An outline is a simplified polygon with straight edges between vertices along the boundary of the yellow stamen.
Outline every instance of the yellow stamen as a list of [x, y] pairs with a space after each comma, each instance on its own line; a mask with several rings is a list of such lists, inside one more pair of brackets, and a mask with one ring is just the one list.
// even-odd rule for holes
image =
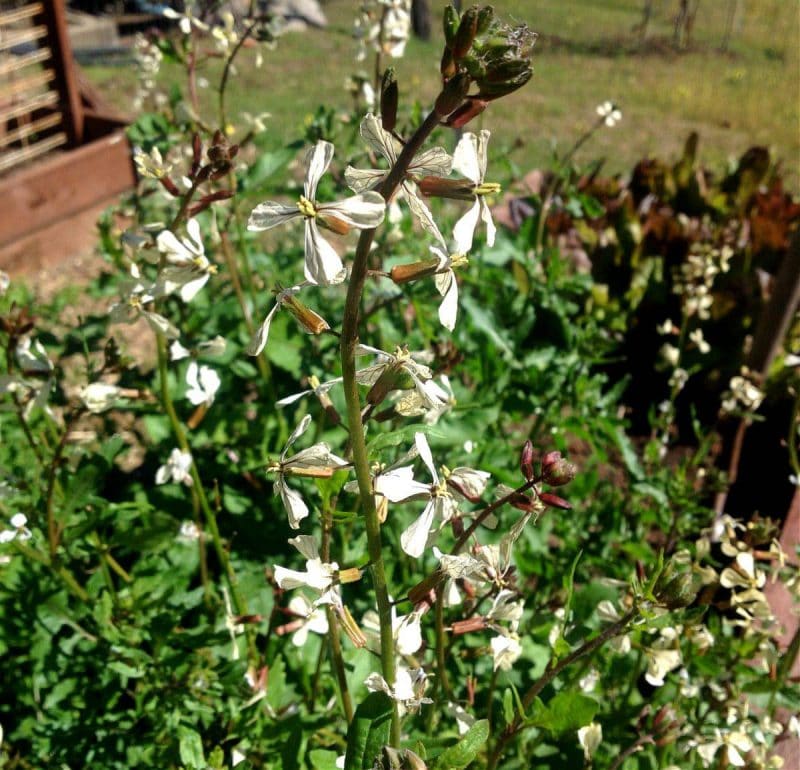
[[302, 215], [307, 218], [312, 218], [316, 217], [317, 212], [313, 202], [308, 199], [304, 196], [301, 196], [297, 204], [299, 210]]

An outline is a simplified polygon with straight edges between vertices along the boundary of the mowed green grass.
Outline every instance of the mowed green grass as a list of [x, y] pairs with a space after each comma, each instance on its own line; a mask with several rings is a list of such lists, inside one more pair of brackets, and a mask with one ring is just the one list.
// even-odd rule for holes
[[[671, 47], [672, 19], [678, 0], [657, 0], [648, 38], [641, 46], [634, 28], [641, 16], [641, 0], [498, 0], [493, 3], [499, 15], [527, 24], [538, 33], [533, 80], [522, 90], [493, 105], [472, 127], [488, 127], [493, 131], [493, 152], [506, 156], [520, 172], [549, 163], [555, 147], [563, 153], [594, 120], [596, 104], [609, 98], [620, 105], [624, 120], [615, 128], [602, 130], [580, 151], [579, 160], [603, 157], [610, 172], [623, 172], [644, 155], [675, 159], [690, 131], [699, 131], [701, 159], [718, 170], [753, 144], [766, 145], [781, 162], [791, 189], [800, 189], [800, 3], [796, 0], [740, 0], [739, 20], [727, 54], [719, 51], [729, 0], [713, 0], [701, 3], [690, 51], [678, 53]], [[350, 100], [343, 86], [348, 75], [356, 71], [371, 72], [373, 61], [354, 62], [356, 46], [350, 34], [356, 1], [331, 0], [324, 5], [331, 25], [326, 29], [287, 33], [274, 51], [265, 52], [263, 68], [255, 69], [253, 52], [243, 52], [229, 95], [229, 115], [242, 111], [271, 113], [269, 145], [297, 138], [302, 125], [321, 103], [346, 108]], [[439, 20], [444, 1], [432, 1], [435, 17], [434, 38], [429, 44], [412, 39], [402, 60], [396, 62], [402, 98], [427, 104], [436, 91], [441, 43]], [[132, 91], [133, 72], [129, 69], [89, 68], [89, 73], [114, 103], [124, 108]], [[220, 65], [211, 61], [206, 71], [209, 85], [202, 98], [214, 115]], [[166, 82], [180, 77], [175, 68], [165, 67], [163, 77]]]

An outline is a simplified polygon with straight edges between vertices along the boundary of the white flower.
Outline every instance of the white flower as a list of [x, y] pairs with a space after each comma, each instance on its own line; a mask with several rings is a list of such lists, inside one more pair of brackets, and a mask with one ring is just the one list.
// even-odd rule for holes
[[88, 385], [80, 391], [80, 397], [89, 412], [96, 414], [105, 411], [113, 406], [116, 401], [120, 396], [121, 390], [118, 386], [108, 383], [100, 382], [96, 382]]
[[597, 106], [596, 111], [597, 115], [602, 119], [606, 126], [611, 127], [615, 126], [622, 118], [622, 113], [615, 104], [610, 101], [606, 101]]
[[304, 586], [316, 591], [319, 595], [323, 595], [332, 587], [339, 568], [337, 563], [324, 563], [320, 558], [316, 542], [312, 536], [300, 535], [287, 541], [296, 548], [306, 559], [306, 568], [305, 573], [275, 565], [274, 574], [276, 583], [283, 589], [291, 589]]
[[309, 511], [300, 494], [286, 484], [285, 475], [328, 477], [337, 469], [347, 467], [349, 463], [331, 452], [327, 444], [318, 443], [287, 458], [288, 450], [307, 429], [311, 421], [311, 415], [306, 415], [289, 438], [280, 457], [280, 461], [268, 470], [278, 471], [278, 478], [274, 485], [274, 493], [280, 496], [287, 512], [290, 527], [297, 529], [301, 520], [307, 516]]
[[488, 246], [494, 246], [496, 230], [485, 196], [499, 192], [499, 185], [484, 183], [487, 164], [487, 146], [491, 133], [487, 130], [482, 130], [478, 136], [469, 132], [464, 134], [456, 147], [453, 157], [453, 168], [473, 183], [475, 200], [471, 209], [459, 219], [455, 226], [453, 233], [457, 253], [464, 255], [471, 251], [474, 235], [479, 219], [483, 221], [486, 227], [486, 241]]
[[[395, 650], [398, 655], [409, 656], [417, 652], [422, 647], [421, 624], [421, 613], [414, 611], [406, 615], [397, 616], [395, 607], [391, 606], [391, 615], [393, 634], [395, 641]], [[368, 610], [362, 620], [362, 627], [368, 635], [368, 641], [374, 642], [371, 646], [376, 653], [380, 654], [380, 624], [378, 614], [373, 610]]]
[[0, 296], [3, 296], [7, 291], [10, 285], [10, 277], [6, 271], [0, 270]]
[[384, 678], [376, 673], [370, 674], [364, 682], [368, 690], [375, 692], [382, 691], [398, 703], [401, 715], [409, 711], [417, 711], [422, 704], [431, 703], [431, 699], [423, 697], [427, 682], [427, 677], [423, 669], [408, 669], [399, 665], [396, 671], [394, 687], [390, 687]]
[[191, 34], [193, 28], [202, 31], [208, 31], [209, 27], [197, 17], [193, 13], [192, 6], [192, 2], [185, 3], [185, 12], [182, 14], [170, 7], [164, 7], [161, 11], [162, 15], [172, 20], [177, 20], [182, 33], [187, 36]]
[[705, 767], [710, 767], [717, 751], [724, 746], [726, 750], [727, 761], [730, 766], [737, 767], [744, 767], [746, 762], [742, 755], [747, 753], [753, 749], [753, 744], [750, 738], [742, 731], [721, 732], [718, 728], [714, 728], [715, 735], [713, 739], [698, 746], [697, 751]]
[[494, 670], [498, 670], [508, 671], [522, 654], [522, 647], [517, 637], [511, 636], [500, 635], [492, 638], [490, 644], [494, 662]]
[[263, 112], [252, 116], [249, 112], [243, 111], [241, 115], [242, 120], [247, 124], [253, 133], [262, 133], [267, 130], [265, 121], [273, 116], [269, 112]]
[[278, 289], [275, 304], [265, 318], [261, 325], [255, 333], [247, 349], [248, 354], [254, 356], [259, 355], [267, 343], [270, 327], [273, 319], [278, 310], [285, 306], [300, 323], [302, 327], [309, 333], [318, 334], [330, 328], [327, 322], [311, 309], [294, 300], [294, 296], [300, 292], [307, 284], [303, 283], [284, 289]]
[[709, 353], [711, 348], [708, 342], [704, 338], [702, 328], [698, 328], [689, 333], [689, 339], [694, 343], [697, 348], [698, 352], [702, 355]]
[[329, 626], [325, 609], [320, 607], [315, 607], [303, 594], [296, 594], [290, 601], [288, 607], [290, 612], [302, 619], [302, 623], [294, 632], [292, 636], [292, 643], [299, 647], [303, 646], [307, 640], [309, 632], [323, 635], [328, 632]]
[[436, 393], [439, 402], [434, 405], [429, 404], [430, 399], [422, 397], [417, 390], [405, 392], [399, 397], [395, 405], [395, 409], [398, 414], [408, 417], [422, 416], [424, 425], [433, 425], [448, 411], [457, 403], [449, 378], [445, 375], [439, 375], [439, 381], [441, 385], [433, 381], [433, 386], [427, 385], [427, 391], [434, 392], [433, 387], [438, 389]]
[[25, 375], [39, 375], [51, 373], [54, 367], [48, 356], [45, 348], [39, 340], [32, 340], [28, 335], [19, 340], [15, 349], [15, 357], [20, 368]]
[[254, 209], [249, 219], [248, 229], [252, 231], [264, 231], [298, 218], [305, 219], [305, 277], [310, 283], [319, 284], [340, 283], [344, 279], [346, 272], [340, 257], [334, 249], [322, 236], [317, 223], [343, 234], [349, 232], [350, 228], [369, 229], [377, 227], [383, 220], [385, 211], [385, 201], [379, 193], [369, 191], [351, 197], [339, 203], [318, 203], [315, 198], [319, 180], [330, 164], [335, 147], [327, 141], [319, 141], [308, 153], [306, 159], [307, 171], [304, 186], [304, 194], [294, 207], [270, 201], [261, 204]]
[[411, 0], [364, 0], [354, 25], [354, 35], [359, 41], [359, 48], [356, 61], [362, 61], [366, 56], [367, 48], [371, 48], [375, 53], [388, 55], [394, 58], [402, 57], [411, 31]]
[[130, 270], [131, 280], [128, 287], [129, 291], [127, 298], [123, 301], [115, 304], [110, 308], [110, 318], [113, 323], [134, 323], [142, 316], [154, 331], [163, 335], [169, 339], [175, 339], [180, 336], [177, 328], [161, 315], [146, 309], [146, 305], [150, 303], [155, 299], [154, 286], [147, 286], [142, 283], [139, 269], [136, 264], [131, 264]]
[[[416, 558], [422, 555], [427, 543], [432, 525], [435, 518], [443, 522], [449, 521], [459, 508], [455, 494], [469, 498], [479, 497], [483, 493], [490, 474], [466, 468], [456, 468], [441, 478], [437, 472], [426, 437], [423, 433], [415, 433], [415, 447], [431, 475], [432, 484], [424, 484], [414, 480], [412, 466], [404, 466], [379, 475], [374, 482], [375, 491], [385, 497], [391, 502], [399, 502], [416, 497], [429, 497], [422, 514], [401, 535], [401, 546], [406, 554]], [[454, 494], [453, 487], [459, 491]]]
[[432, 379], [432, 373], [429, 367], [415, 360], [414, 356], [420, 357], [424, 354], [411, 353], [405, 348], [397, 348], [393, 354], [364, 345], [358, 345], [356, 349], [356, 355], [360, 356], [369, 355], [375, 355], [379, 358], [375, 364], [356, 371], [356, 379], [361, 385], [374, 386], [384, 373], [403, 370], [408, 374], [414, 385], [414, 391], [420, 399], [421, 404], [430, 409], [439, 408], [448, 402], [448, 394], [441, 389]]
[[173, 480], [176, 483], [183, 483], [190, 487], [192, 483], [191, 471], [192, 461], [192, 455], [187, 451], [183, 451], [178, 448], [173, 449], [167, 462], [158, 469], [155, 478], [156, 484], [163, 484]]
[[185, 543], [191, 543], [199, 541], [202, 535], [201, 531], [195, 522], [188, 520], [181, 522], [178, 534], [177, 539]]
[[591, 761], [597, 749], [602, 741], [602, 727], [599, 723], [591, 722], [590, 724], [583, 727], [577, 731], [579, 744], [583, 749], [585, 761]]
[[[406, 177], [401, 183], [398, 189], [399, 196], [405, 198], [412, 212], [419, 220], [422, 227], [439, 240], [443, 239], [430, 211], [421, 198], [413, 179], [427, 175], [446, 176], [450, 174], [453, 160], [443, 148], [435, 147], [420, 152], [411, 160]], [[394, 165], [403, 147], [400, 141], [382, 127], [380, 119], [369, 112], [360, 123], [360, 135], [372, 150], [387, 160], [390, 168]], [[374, 189], [382, 183], [388, 175], [388, 170], [375, 169], [363, 170], [348, 166], [345, 172], [345, 179], [352, 190], [357, 193]]]
[[133, 148], [133, 159], [137, 169], [138, 174], [143, 177], [158, 179], [163, 178], [169, 174], [172, 168], [172, 164], [165, 163], [159, 150], [157, 147], [153, 147], [149, 153], [144, 152], [139, 146]]
[[200, 366], [193, 360], [187, 368], [186, 377], [186, 382], [188, 389], [185, 394], [187, 399], [195, 406], [202, 404], [211, 405], [221, 384], [220, 378], [216, 371], [205, 365]]
[[443, 709], [444, 713], [455, 718], [459, 735], [464, 735], [476, 721], [475, 717], [466, 711], [463, 707], [456, 703], [448, 701]]
[[523, 614], [524, 606], [524, 602], [520, 600], [515, 592], [505, 589], [500, 591], [493, 601], [492, 606], [486, 614], [487, 619], [491, 622], [496, 623], [503, 621], [509, 622], [511, 630], [516, 631]]
[[31, 538], [32, 534], [27, 527], [27, 518], [23, 513], [19, 512], [11, 516], [10, 523], [12, 529], [7, 529], [0, 532], [0, 544], [10, 542], [16, 540], [24, 541]]
[[679, 667], [683, 661], [678, 644], [681, 628], [666, 627], [662, 629], [660, 638], [655, 641], [652, 646], [644, 649], [648, 662], [648, 667], [645, 678], [648, 683], [655, 687], [663, 686], [665, 677], [669, 672]]
[[187, 221], [186, 228], [189, 237], [180, 240], [169, 230], [162, 231], [157, 238], [157, 245], [168, 264], [160, 271], [153, 290], [156, 297], [170, 294], [178, 290], [183, 302], [190, 302], [205, 284], [211, 275], [216, 273], [216, 267], [206, 258], [198, 221], [192, 218]]

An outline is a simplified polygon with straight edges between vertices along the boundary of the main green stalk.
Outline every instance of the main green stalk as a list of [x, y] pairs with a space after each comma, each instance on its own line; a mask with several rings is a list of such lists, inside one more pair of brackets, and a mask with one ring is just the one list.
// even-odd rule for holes
[[[343, 382], [353, 464], [358, 483], [367, 536], [370, 569], [376, 596], [380, 626], [382, 674], [390, 688], [394, 686], [396, 675], [395, 649], [392, 624], [392, 611], [383, 556], [380, 523], [377, 513], [364, 431], [362, 425], [361, 400], [356, 377], [356, 347], [358, 343], [361, 300], [366, 280], [368, 257], [376, 229], [362, 231], [357, 246], [350, 277], [343, 320], [340, 345]], [[414, 156], [439, 122], [439, 116], [433, 110], [407, 143], [379, 190], [385, 200], [389, 201], [403, 180]], [[395, 704], [392, 721], [391, 745], [398, 749], [400, 741], [399, 713]]]

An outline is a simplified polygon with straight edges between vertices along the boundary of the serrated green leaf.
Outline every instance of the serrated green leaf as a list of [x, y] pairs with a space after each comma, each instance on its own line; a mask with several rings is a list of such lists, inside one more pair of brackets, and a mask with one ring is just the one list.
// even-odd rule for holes
[[474, 761], [482, 747], [486, 744], [490, 732], [488, 720], [479, 720], [472, 725], [457, 744], [445, 750], [436, 760], [433, 766], [435, 770], [461, 770]]
[[373, 692], [368, 695], [357, 708], [347, 735], [347, 749], [345, 759], [345, 770], [368, 770], [373, 767], [373, 762], [383, 746], [389, 743], [393, 705], [392, 701], [384, 692]]

